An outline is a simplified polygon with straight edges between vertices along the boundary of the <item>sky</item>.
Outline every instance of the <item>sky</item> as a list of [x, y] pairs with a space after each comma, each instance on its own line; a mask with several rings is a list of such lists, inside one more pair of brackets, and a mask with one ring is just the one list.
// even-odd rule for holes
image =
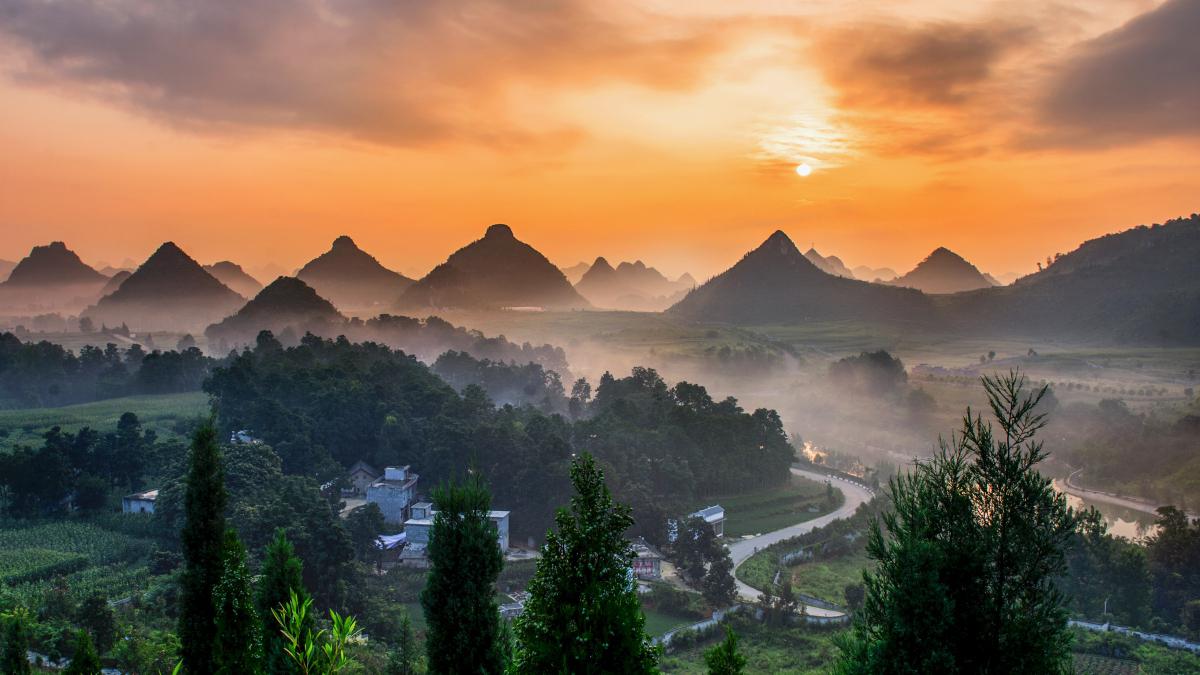
[[62, 239], [90, 263], [140, 261], [168, 238], [205, 263], [229, 258], [251, 270], [297, 268], [346, 233], [390, 268], [418, 277], [498, 221], [562, 266], [604, 255], [611, 261], [641, 259], [673, 275], [688, 271], [702, 279], [726, 268], [777, 229], [847, 263], [907, 270], [939, 246], [947, 246], [991, 273], [1027, 272], [1048, 255], [1071, 250], [1087, 238], [1200, 211], [1200, 0], [812, 1], [718, 0], [406, 0], [0, 0], [0, 258], [19, 259], [34, 245]]

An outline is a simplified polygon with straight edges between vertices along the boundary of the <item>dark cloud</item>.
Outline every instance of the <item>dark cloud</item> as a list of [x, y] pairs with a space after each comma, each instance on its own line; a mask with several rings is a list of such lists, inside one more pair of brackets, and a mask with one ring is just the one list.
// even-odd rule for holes
[[1027, 42], [1033, 31], [1026, 27], [993, 23], [970, 24], [934, 22], [912, 26], [880, 23], [855, 26], [833, 32], [816, 42], [814, 52], [827, 80], [837, 91], [840, 105], [852, 108], [879, 106], [910, 107], [935, 107], [960, 106], [970, 101], [987, 83], [999, 61], [1014, 48]]
[[3, 0], [0, 4], [0, 33], [23, 50], [20, 68], [9, 73], [24, 82], [81, 91], [134, 108], [176, 126], [222, 130], [273, 128], [316, 130], [401, 146], [453, 139], [498, 143], [531, 141], [535, 135], [569, 139], [572, 129], [536, 130], [516, 117], [503, 102], [510, 85], [576, 85], [616, 79], [654, 88], [694, 87], [704, 71], [704, 59], [719, 49], [718, 39], [704, 32], [648, 38], [599, 12], [598, 5], [587, 0], [485, 2], [480, 0], [252, 0], [217, 2], [209, 0]]
[[1039, 108], [1039, 119], [1049, 129], [1030, 142], [1047, 145], [1104, 146], [1167, 136], [1200, 134], [1200, 0], [1168, 0], [1160, 6], [1132, 20], [1120, 28], [1080, 45], [1058, 69]]

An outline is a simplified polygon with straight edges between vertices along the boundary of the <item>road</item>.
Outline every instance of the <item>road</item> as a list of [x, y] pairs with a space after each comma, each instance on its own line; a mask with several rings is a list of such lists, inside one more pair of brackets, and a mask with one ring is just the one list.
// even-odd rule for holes
[[[1070, 474], [1066, 480], [1061, 482], [1062, 490], [1069, 494], [1094, 501], [1113, 505], [1157, 516], [1157, 509], [1159, 505], [1151, 501], [1083, 488], [1074, 483], [1073, 480], [1077, 480], [1083, 469], [1077, 469]], [[1197, 514], [1188, 514], [1196, 518]]]
[[[734, 564], [734, 573], [740, 599], [751, 602], [757, 601], [760, 591], [749, 586], [736, 577], [737, 568], [758, 551], [772, 544], [806, 533], [836, 520], [848, 517], [853, 514], [859, 505], [870, 500], [873, 496], [868, 489], [841, 479], [792, 467], [791, 471], [795, 475], [819, 482], [832, 481], [833, 485], [841, 490], [845, 498], [843, 505], [835, 511], [820, 517], [751, 538], [738, 540], [728, 545], [731, 557]], [[810, 616], [842, 617], [843, 612], [810, 606], [806, 606], [805, 610]], [[802, 593], [804, 589], [794, 589]]]

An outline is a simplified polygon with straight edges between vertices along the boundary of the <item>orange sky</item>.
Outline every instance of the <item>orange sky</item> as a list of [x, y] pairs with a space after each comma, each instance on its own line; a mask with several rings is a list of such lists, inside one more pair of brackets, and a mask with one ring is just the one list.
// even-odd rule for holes
[[[12, 0], [0, 8], [0, 258], [17, 259], [36, 244], [63, 239], [91, 263], [142, 259], [164, 239], [173, 239], [203, 263], [228, 258], [253, 270], [271, 261], [290, 269], [317, 255], [343, 232], [396, 270], [418, 277], [493, 222], [504, 222], [557, 263], [641, 258], [674, 275], [688, 270], [700, 278], [719, 272], [777, 228], [850, 264], [906, 269], [943, 244], [990, 272], [1029, 271], [1035, 261], [1097, 235], [1200, 211], [1200, 4], [1196, 0], [967, 3], [932, 0], [889, 2], [553, 2], [249, 0], [243, 3]], [[793, 172], [800, 161], [815, 167], [807, 179]]]

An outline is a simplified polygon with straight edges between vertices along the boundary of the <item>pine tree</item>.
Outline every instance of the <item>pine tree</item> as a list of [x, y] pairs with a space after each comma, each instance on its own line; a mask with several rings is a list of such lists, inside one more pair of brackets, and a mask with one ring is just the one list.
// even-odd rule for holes
[[490, 494], [478, 477], [472, 477], [461, 485], [450, 483], [434, 490], [433, 499], [437, 507], [428, 547], [430, 569], [421, 601], [427, 623], [426, 644], [428, 668], [431, 673], [498, 673], [503, 671], [502, 655], [497, 640], [500, 630], [500, 618], [495, 596], [495, 584], [503, 564], [503, 556], [498, 546], [496, 529], [489, 519]]
[[74, 653], [67, 668], [63, 671], [64, 675], [99, 675], [101, 671], [100, 661], [90, 636], [86, 630], [80, 630], [78, 636]]
[[3, 651], [0, 655], [0, 673], [7, 675], [27, 675], [32, 672], [27, 653], [29, 646], [29, 628], [30, 616], [26, 609], [18, 607], [0, 616], [0, 627], [2, 627], [2, 637]]
[[302, 563], [295, 554], [294, 548], [283, 529], [279, 528], [265, 550], [261, 576], [258, 582], [257, 604], [261, 625], [264, 672], [274, 675], [289, 675], [298, 672], [295, 661], [285, 653], [286, 644], [280, 633], [278, 624], [272, 613], [288, 602], [291, 595], [295, 594], [301, 604], [310, 598], [303, 584], [302, 576], [303, 572]]
[[93, 593], [82, 602], [76, 614], [76, 622], [88, 631], [93, 639], [93, 643], [98, 653], [104, 654], [113, 648], [117, 635], [118, 629], [115, 617], [112, 609], [109, 605], [107, 597], [99, 593]]
[[389, 658], [387, 668], [387, 675], [417, 675], [417, 645], [408, 615], [405, 613], [401, 618], [398, 638], [393, 648], [389, 653]]
[[190, 463], [185, 492], [185, 522], [181, 535], [181, 543], [186, 567], [181, 577], [180, 610], [178, 627], [183, 665], [187, 672], [197, 675], [211, 673], [216, 669], [213, 661], [216, 624], [213, 590], [221, 576], [225, 520], [224, 513], [227, 499], [221, 456], [216, 440], [216, 431], [210, 421], [198, 429], [193, 438], [189, 459]]
[[593, 457], [585, 453], [572, 462], [571, 479], [576, 492], [569, 509], [560, 508], [556, 516], [557, 532], [549, 532], [529, 588], [530, 597], [514, 626], [519, 644], [514, 666], [518, 672], [561, 673], [655, 673], [658, 651], [647, 636], [631, 568], [635, 554], [623, 534], [634, 522], [628, 506], [614, 503]]
[[837, 673], [1067, 673], [1072, 668], [1063, 599], [1053, 580], [1065, 571], [1063, 550], [1076, 522], [1063, 497], [1034, 468], [1045, 456], [1041, 443], [1033, 439], [1046, 420], [1036, 409], [1046, 390], [1029, 395], [1023, 392], [1025, 378], [1014, 372], [1003, 377], [985, 377], [983, 383], [999, 432], [968, 409], [961, 432], [942, 444], [936, 456], [917, 465], [909, 475], [889, 481], [894, 510], [872, 525], [866, 551], [878, 563], [875, 571], [864, 574], [865, 599], [852, 632], [838, 643], [842, 651]]
[[225, 536], [222, 560], [222, 574], [213, 592], [213, 600], [216, 612], [216, 627], [214, 649], [214, 661], [217, 673], [232, 675], [257, 672], [261, 657], [261, 624], [255, 607], [252, 583], [246, 563], [246, 553], [235, 531], [229, 529]]
[[708, 668], [709, 675], [741, 675], [744, 671], [747, 660], [745, 656], [741, 654], [738, 648], [738, 637], [732, 629], [726, 629], [724, 641], [704, 653], [705, 662]]

